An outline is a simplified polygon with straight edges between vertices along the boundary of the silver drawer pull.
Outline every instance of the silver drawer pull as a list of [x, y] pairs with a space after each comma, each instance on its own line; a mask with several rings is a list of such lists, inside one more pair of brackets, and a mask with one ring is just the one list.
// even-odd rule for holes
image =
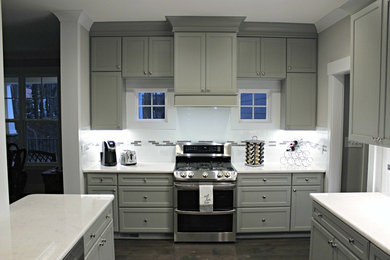
[[323, 214], [318, 212], [313, 213], [318, 217], [323, 217]]
[[148, 196], [145, 195], [144, 198], [145, 200], [148, 199]]
[[262, 222], [266, 222], [266, 219], [264, 218], [262, 218]]
[[144, 219], [144, 223], [147, 223], [149, 221], [146, 219]]
[[106, 243], [108, 241], [106, 239], [102, 239], [101, 242]]
[[305, 181], [308, 182], [309, 180], [309, 178], [305, 178]]
[[328, 245], [332, 245], [333, 244], [333, 240], [328, 240]]
[[146, 71], [142, 72], [145, 74], [143, 75], [147, 75], [147, 72]]
[[266, 196], [264, 195], [261, 197], [264, 199], [266, 199]]
[[263, 182], [266, 182], [268, 180], [265, 178], [263, 178]]
[[104, 246], [104, 244], [105, 243], [101, 242], [100, 241], [99, 246]]
[[334, 248], [337, 248], [337, 244], [334, 242], [330, 245]]
[[144, 183], [148, 182], [147, 181], [146, 177], [145, 179], [144, 177]]
[[350, 238], [348, 239], [349, 243], [353, 244], [355, 242], [353, 238]]
[[103, 178], [100, 178], [100, 182], [102, 183], [103, 182]]
[[95, 238], [96, 236], [97, 235], [92, 233], [90, 236], [90, 238]]
[[110, 214], [107, 214], [106, 217], [106, 219], [110, 219], [111, 218]]
[[298, 190], [294, 189], [293, 188], [293, 192], [296, 192]]

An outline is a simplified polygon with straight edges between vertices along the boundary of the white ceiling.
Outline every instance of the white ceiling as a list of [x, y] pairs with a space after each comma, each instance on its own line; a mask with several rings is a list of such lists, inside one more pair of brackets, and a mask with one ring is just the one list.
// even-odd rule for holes
[[50, 11], [61, 10], [83, 10], [94, 21], [160, 21], [165, 20], [165, 16], [174, 15], [215, 16], [247, 16], [246, 21], [271, 22], [314, 23], [318, 21], [323, 17], [346, 2], [348, 0], [2, 0], [3, 16], [3, 21], [7, 24], [25, 23], [47, 15]]

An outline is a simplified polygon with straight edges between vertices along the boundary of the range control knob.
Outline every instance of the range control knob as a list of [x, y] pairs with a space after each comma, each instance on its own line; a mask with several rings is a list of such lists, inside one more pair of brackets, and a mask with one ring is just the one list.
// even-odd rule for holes
[[223, 173], [222, 172], [218, 172], [217, 177], [219, 178], [223, 177]]
[[185, 172], [181, 172], [180, 175], [183, 179], [184, 178], [188, 176], [187, 175]]
[[191, 172], [189, 174], [188, 172], [188, 177], [191, 178], [195, 175], [193, 174], [195, 173]]
[[202, 176], [205, 178], [209, 177], [208, 176], [208, 173], [207, 172], [203, 172]]
[[231, 174], [230, 172], [225, 172], [225, 177], [228, 178], [232, 175]]

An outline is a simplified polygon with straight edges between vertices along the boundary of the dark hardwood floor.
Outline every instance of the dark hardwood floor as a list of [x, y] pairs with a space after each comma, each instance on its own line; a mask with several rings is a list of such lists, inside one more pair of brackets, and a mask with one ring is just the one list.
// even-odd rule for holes
[[286, 239], [261, 239], [239, 240], [235, 243], [175, 243], [165, 240], [115, 240], [115, 248], [116, 260], [132, 259], [139, 260], [191, 260], [195, 259], [208, 260], [258, 259], [265, 260], [277, 260], [281, 259], [296, 260], [302, 260], [309, 259], [309, 246], [310, 242], [309, 238], [290, 238]]

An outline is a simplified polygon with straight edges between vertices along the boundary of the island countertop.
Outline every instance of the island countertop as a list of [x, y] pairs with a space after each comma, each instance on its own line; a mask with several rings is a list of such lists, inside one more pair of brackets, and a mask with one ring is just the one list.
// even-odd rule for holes
[[51, 259], [49, 260], [63, 259], [72, 248], [83, 236], [87, 230], [110, 204], [114, 197], [111, 195], [64, 195], [30, 195], [10, 205], [10, 213], [8, 217], [0, 219], [0, 259], [4, 260]]
[[390, 217], [390, 197], [381, 193], [319, 193], [310, 195], [316, 203], [318, 203], [333, 214], [362, 235], [382, 250], [388, 254], [390, 254]]

